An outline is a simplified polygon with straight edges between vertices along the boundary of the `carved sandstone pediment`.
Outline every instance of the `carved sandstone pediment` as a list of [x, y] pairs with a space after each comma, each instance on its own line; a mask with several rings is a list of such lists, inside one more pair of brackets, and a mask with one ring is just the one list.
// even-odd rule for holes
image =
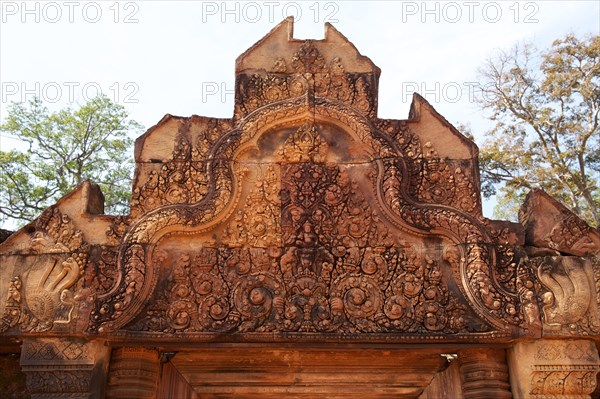
[[236, 104], [231, 120], [196, 116], [186, 118], [167, 115], [135, 142], [136, 173], [129, 217], [101, 216], [101, 194], [89, 181], [0, 246], [3, 262], [0, 331], [10, 336], [46, 332], [158, 341], [247, 341], [468, 342], [491, 342], [523, 336], [540, 337], [543, 323], [563, 323], [542, 314], [539, 305], [551, 284], [551, 273], [581, 275], [577, 267], [585, 269], [589, 298], [594, 298], [594, 265], [572, 262], [562, 269], [543, 267], [525, 254], [524, 229], [515, 223], [486, 220], [481, 213], [477, 147], [454, 128], [416, 93], [407, 121], [377, 118], [378, 68], [329, 24], [324, 40], [295, 40], [291, 35], [292, 20], [286, 20], [236, 60]]
[[[378, 69], [330, 26], [324, 41], [289, 40], [286, 21], [237, 60], [236, 112], [232, 120], [167, 117], [137, 141], [136, 154], [138, 164], [130, 224], [114, 257], [121, 274], [113, 287], [98, 295], [89, 332], [100, 333], [124, 331], [128, 334], [188, 334], [213, 340], [231, 333], [230, 339], [340, 339], [444, 339], [471, 336], [483, 339], [516, 334], [527, 321], [519, 306], [516, 286], [503, 285], [494, 273], [501, 264], [495, 239], [481, 218], [476, 149], [417, 95], [412, 111], [415, 119], [407, 121], [377, 119], [376, 109]], [[452, 155], [419, 132], [428, 129], [447, 131], [445, 142], [457, 146]], [[267, 52], [276, 42], [280, 53]], [[517, 270], [506, 271], [514, 278]]]

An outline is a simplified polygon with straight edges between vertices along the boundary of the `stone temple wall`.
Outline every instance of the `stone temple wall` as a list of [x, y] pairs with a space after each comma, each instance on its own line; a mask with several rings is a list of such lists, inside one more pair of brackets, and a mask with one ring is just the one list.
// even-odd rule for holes
[[3, 353], [18, 352], [31, 398], [68, 398], [336, 397], [587, 398], [594, 391], [600, 364], [597, 347], [600, 340], [600, 234], [542, 191], [531, 191], [521, 210], [519, 224], [482, 217], [477, 147], [434, 110], [422, 97], [415, 93], [408, 120], [377, 118], [379, 69], [329, 24], [324, 40], [295, 40], [292, 33], [293, 21], [288, 18], [237, 59], [235, 107], [232, 119], [167, 116], [135, 141], [136, 168], [129, 216], [103, 215], [103, 197], [97, 185], [86, 181], [0, 245], [0, 333]]

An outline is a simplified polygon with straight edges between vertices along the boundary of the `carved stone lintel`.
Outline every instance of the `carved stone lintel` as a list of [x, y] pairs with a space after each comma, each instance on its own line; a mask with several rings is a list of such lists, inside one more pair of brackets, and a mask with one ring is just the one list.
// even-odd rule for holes
[[508, 399], [512, 398], [508, 376], [508, 370], [506, 362], [506, 355], [504, 349], [491, 349], [476, 348], [472, 349], [467, 349], [459, 352], [458, 356], [463, 383], [463, 395], [465, 399], [502, 398]]
[[509, 352], [510, 373], [513, 393], [516, 399], [550, 399], [554, 398], [589, 399], [596, 386], [596, 375], [600, 369], [600, 359], [594, 342], [590, 340], [549, 340], [543, 339], [531, 343], [523, 342], [517, 343]]
[[103, 387], [108, 363], [108, 348], [100, 342], [87, 342], [75, 339], [42, 338], [38, 339], [28, 339], [24, 341], [20, 360], [23, 371], [26, 375], [26, 383], [32, 399], [52, 398], [67, 399], [99, 399], [103, 397], [103, 390], [98, 387]]
[[107, 399], [124, 399], [128, 398], [151, 399], [156, 398], [158, 381], [160, 366], [159, 356], [157, 350], [138, 347], [124, 347], [114, 349], [112, 355], [108, 382]]

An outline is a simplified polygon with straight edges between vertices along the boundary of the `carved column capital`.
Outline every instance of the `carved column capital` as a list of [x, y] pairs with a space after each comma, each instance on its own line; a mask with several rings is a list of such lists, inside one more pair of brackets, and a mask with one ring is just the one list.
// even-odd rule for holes
[[589, 399], [596, 386], [596, 375], [600, 369], [600, 359], [594, 342], [590, 340], [552, 340], [545, 339], [532, 342], [519, 342], [509, 352], [509, 362], [512, 387], [515, 398], [534, 399], [568, 398], [573, 399]]
[[51, 338], [40, 338], [38, 339], [26, 339], [23, 344], [20, 361], [23, 371], [26, 375], [26, 383], [32, 399], [52, 398], [63, 399], [102, 399], [105, 373], [107, 366], [108, 348], [100, 342], [88, 342], [77, 339]]

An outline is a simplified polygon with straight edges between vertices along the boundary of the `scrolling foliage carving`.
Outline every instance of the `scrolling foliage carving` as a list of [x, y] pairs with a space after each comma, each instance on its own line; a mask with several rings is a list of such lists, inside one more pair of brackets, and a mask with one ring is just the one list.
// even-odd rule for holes
[[[291, 334], [296, 333], [330, 334], [350, 336], [363, 333], [383, 333], [404, 336], [483, 333], [498, 336], [497, 328], [472, 309], [467, 297], [470, 287], [466, 291], [456, 279], [461, 274], [461, 258], [467, 254], [472, 286], [485, 306], [515, 324], [521, 323], [515, 301], [496, 287], [489, 274], [489, 248], [472, 244], [462, 247], [450, 238], [437, 233], [426, 240], [400, 221], [394, 213], [401, 213], [400, 192], [393, 192], [393, 184], [377, 175], [397, 176], [398, 191], [405, 170], [380, 161], [338, 162], [351, 144], [345, 133], [329, 126], [309, 122], [294, 128], [276, 129], [258, 145], [257, 155], [238, 160], [237, 178], [243, 181], [238, 207], [221, 226], [206, 232], [169, 233], [154, 244], [152, 262], [160, 268], [157, 293], [128, 330], [141, 331], [212, 333], [234, 332]], [[484, 234], [465, 215], [447, 228], [456, 228], [458, 234], [468, 225], [474, 232], [464, 231], [465, 237]], [[182, 249], [182, 241], [194, 242], [195, 250]], [[392, 202], [389, 209], [383, 201], [387, 198]], [[383, 199], [377, 195], [377, 185], [383, 193]], [[438, 222], [432, 218], [428, 230]], [[251, 157], [261, 157], [259, 164]]]
[[317, 48], [313, 40], [306, 40], [292, 57], [287, 61], [280, 57], [276, 59], [271, 72], [257, 71], [250, 74], [239, 74], [236, 83], [236, 115], [246, 115], [264, 106], [278, 101], [308, 95], [326, 98], [330, 98], [354, 107], [366, 115], [375, 116], [377, 78], [374, 73], [362, 73], [346, 72], [342, 57], [334, 57], [327, 61]]
[[464, 303], [449, 295], [449, 285], [441, 271], [450, 267], [436, 249], [427, 251], [419, 241], [407, 234], [404, 239], [395, 237], [362, 194], [359, 181], [351, 176], [359, 166], [332, 165], [323, 162], [327, 146], [313, 126], [302, 126], [288, 138], [278, 156], [291, 162], [263, 166], [247, 196], [243, 210], [235, 216], [215, 246], [185, 253], [177, 257], [174, 249], [167, 249], [159, 256], [167, 261], [166, 270], [173, 270], [157, 304], [135, 328], [166, 332], [185, 331], [213, 332], [236, 331], [269, 332], [332, 332], [344, 334], [363, 332], [435, 332], [458, 333], [470, 331], [485, 331], [488, 327], [477, 319]]
[[146, 332], [206, 334], [219, 340], [222, 332], [287, 336], [297, 334], [354, 337], [381, 335], [382, 339], [430, 338], [449, 339], [474, 334], [482, 339], [519, 334], [531, 334], [539, 328], [535, 276], [501, 232], [491, 232], [480, 217], [479, 186], [475, 159], [441, 157], [431, 141], [422, 142], [406, 121], [376, 119], [377, 70], [354, 72], [344, 65], [344, 55], [324, 56], [313, 41], [305, 41], [291, 58], [277, 57], [270, 71], [257, 69], [238, 74], [235, 117], [230, 121], [194, 117], [180, 121], [173, 153], [165, 161], [139, 166], [130, 225], [125, 230], [116, 258], [119, 269], [111, 287], [102, 288], [91, 313], [90, 333], [104, 333], [126, 328], [129, 334]]

